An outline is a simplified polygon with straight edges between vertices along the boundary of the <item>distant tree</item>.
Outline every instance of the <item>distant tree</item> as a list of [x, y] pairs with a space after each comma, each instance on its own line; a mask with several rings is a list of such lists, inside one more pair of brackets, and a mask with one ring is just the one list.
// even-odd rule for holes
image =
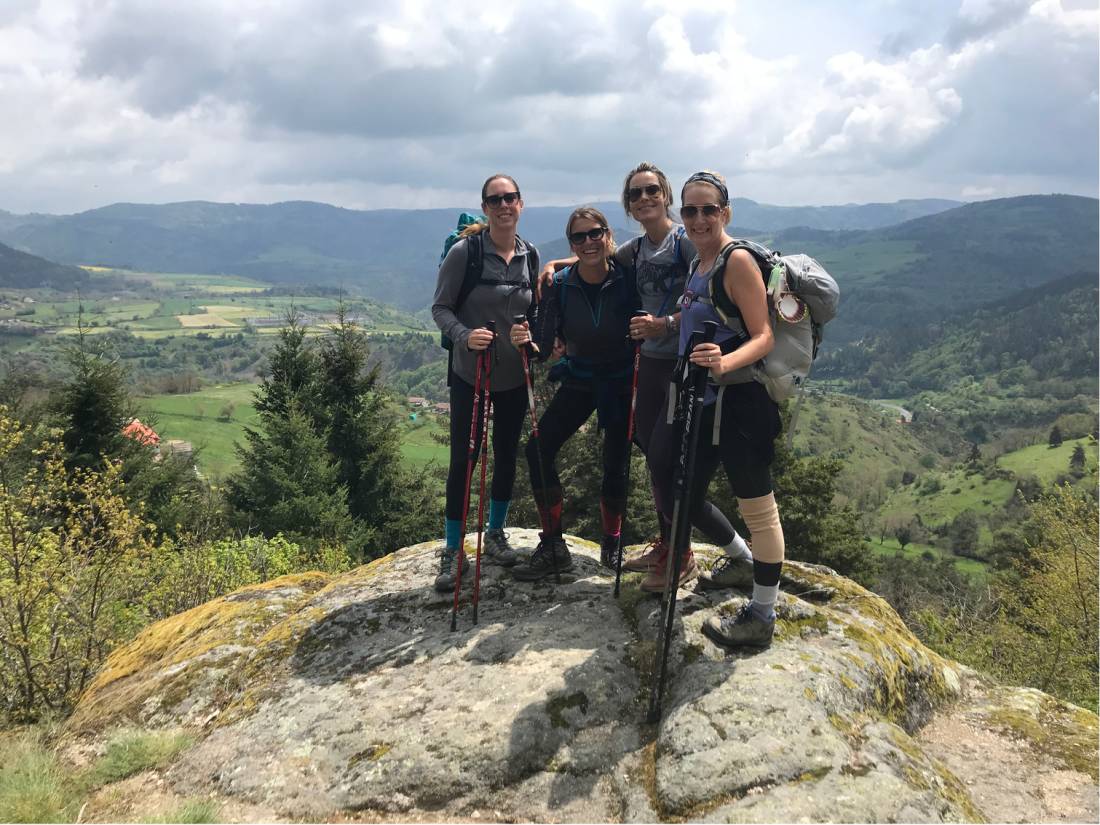
[[1059, 426], [1055, 424], [1050, 431], [1048, 438], [1048, 443], [1051, 448], [1059, 447], [1063, 442], [1063, 437], [1062, 432]]
[[895, 535], [902, 550], [912, 541], [912, 530], [910, 525], [900, 526], [895, 532]]
[[1069, 465], [1072, 473], [1076, 475], [1084, 475], [1086, 464], [1086, 455], [1083, 445], [1077, 444], [1075, 447], [1070, 459]]
[[952, 521], [949, 530], [948, 535], [950, 542], [951, 550], [958, 555], [970, 557], [976, 557], [977, 555], [980, 526], [977, 516], [972, 510], [967, 509], [958, 514]]
[[235, 411], [235, 404], [231, 402], [228, 402], [220, 409], [218, 419], [224, 421], [230, 421], [232, 418]]
[[975, 465], [981, 461], [981, 452], [977, 442], [971, 442], [969, 454], [966, 462], [971, 465]]

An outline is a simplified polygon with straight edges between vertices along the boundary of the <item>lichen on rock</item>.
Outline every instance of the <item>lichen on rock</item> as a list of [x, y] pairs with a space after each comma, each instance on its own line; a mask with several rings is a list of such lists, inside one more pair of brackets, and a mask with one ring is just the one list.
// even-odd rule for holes
[[[966, 788], [913, 734], [942, 709], [967, 703], [972, 675], [921, 645], [883, 600], [827, 569], [793, 562], [785, 566], [776, 639], [767, 651], [732, 653], [713, 644], [699, 631], [706, 618], [742, 604], [742, 593], [680, 591], [663, 717], [656, 727], [644, 722], [654, 655], [659, 600], [637, 591], [638, 576], [625, 576], [620, 599], [611, 597], [613, 575], [598, 564], [598, 546], [570, 538], [576, 567], [562, 582], [517, 583], [501, 568], [483, 567], [478, 626], [472, 625], [467, 581], [456, 632], [450, 632], [451, 596], [432, 590], [439, 542], [419, 544], [342, 575], [304, 574], [248, 588], [152, 626], [110, 658], [67, 726], [72, 741], [94, 742], [123, 726], [184, 727], [197, 742], [164, 775], [179, 796], [203, 795], [274, 811], [284, 818], [336, 818], [354, 813], [415, 819], [646, 821], [660, 818], [708, 821], [976, 821], [983, 817]], [[1095, 720], [1037, 701], [1032, 715], [1047, 736], [1034, 747], [1062, 750], [1079, 746], [1075, 725], [1095, 731]], [[974, 719], [1037, 733], [1014, 716], [1021, 704], [985, 691]], [[538, 538], [534, 531], [512, 530], [512, 542], [530, 552]], [[716, 549], [696, 548], [703, 559]]]

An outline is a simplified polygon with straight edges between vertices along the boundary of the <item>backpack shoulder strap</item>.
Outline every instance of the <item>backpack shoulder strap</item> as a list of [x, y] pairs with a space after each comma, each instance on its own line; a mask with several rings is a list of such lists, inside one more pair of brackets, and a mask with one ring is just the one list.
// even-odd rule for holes
[[630, 242], [632, 245], [632, 267], [635, 272], [637, 271], [637, 265], [641, 247], [643, 240], [643, 236], [639, 235]]
[[[722, 275], [729, 257], [735, 249], [740, 248], [737, 241], [733, 241], [725, 246], [719, 253], [712, 268], [712, 274], [709, 280], [708, 289], [711, 302], [715, 310], [724, 323], [728, 326], [730, 317], [741, 319], [741, 313], [735, 303], [731, 300], [724, 287]], [[694, 263], [698, 266], [698, 257]]]
[[483, 243], [479, 232], [465, 237], [467, 247], [467, 260], [464, 278], [455, 303], [455, 313], [462, 306], [481, 278], [483, 267]]

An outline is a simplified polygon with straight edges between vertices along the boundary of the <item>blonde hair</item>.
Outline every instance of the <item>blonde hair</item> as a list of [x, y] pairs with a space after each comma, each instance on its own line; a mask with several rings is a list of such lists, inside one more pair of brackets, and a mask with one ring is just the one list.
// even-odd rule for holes
[[588, 206], [582, 206], [574, 210], [570, 215], [567, 221], [565, 231], [566, 241], [572, 230], [572, 225], [576, 219], [583, 218], [594, 221], [602, 227], [606, 233], [607, 243], [609, 250], [609, 254], [614, 253], [616, 246], [614, 240], [613, 231], [609, 225], [608, 220], [600, 210], [594, 207]]
[[674, 201], [671, 185], [666, 175], [655, 165], [644, 160], [628, 173], [624, 181], [621, 196], [621, 201], [627, 216], [632, 218], [629, 197], [630, 181], [635, 175], [646, 172], [652, 173], [656, 176], [666, 203], [666, 214], [670, 219], [674, 219], [672, 208]]

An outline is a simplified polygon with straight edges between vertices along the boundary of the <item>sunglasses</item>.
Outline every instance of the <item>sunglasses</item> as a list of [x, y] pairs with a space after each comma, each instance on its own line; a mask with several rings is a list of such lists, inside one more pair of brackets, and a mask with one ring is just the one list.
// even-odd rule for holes
[[496, 208], [504, 204], [511, 205], [520, 199], [520, 193], [517, 191], [501, 194], [485, 196], [485, 203], [490, 206]]
[[724, 207], [717, 204], [709, 203], [701, 206], [687, 205], [680, 208], [680, 215], [683, 220], [690, 220], [695, 218], [700, 211], [706, 218], [712, 218], [720, 214]]
[[603, 238], [607, 230], [603, 227], [596, 227], [584, 232], [576, 232], [568, 234], [568, 239], [572, 245], [580, 245], [587, 239], [595, 241]]
[[628, 198], [631, 203], [637, 201], [642, 197], [643, 193], [650, 198], [656, 197], [661, 191], [661, 187], [656, 184], [650, 184], [643, 187], [632, 187], [628, 189]]

